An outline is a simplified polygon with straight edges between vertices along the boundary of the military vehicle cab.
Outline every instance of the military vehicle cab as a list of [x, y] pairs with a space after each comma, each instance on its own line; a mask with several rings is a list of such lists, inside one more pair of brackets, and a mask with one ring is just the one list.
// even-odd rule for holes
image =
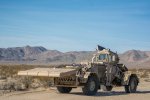
[[97, 51], [96, 55], [95, 53], [92, 59], [92, 62], [95, 63], [104, 63], [117, 64], [119, 62], [119, 58], [117, 54], [118, 53], [114, 53], [109, 50], [111, 49], [104, 49], [102, 50], [97, 50]]

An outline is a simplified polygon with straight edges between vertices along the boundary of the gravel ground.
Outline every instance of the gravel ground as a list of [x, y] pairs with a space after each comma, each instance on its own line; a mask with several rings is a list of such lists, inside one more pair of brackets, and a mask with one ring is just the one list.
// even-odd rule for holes
[[2, 96], [0, 96], [0, 100], [150, 100], [150, 82], [146, 82], [142, 80], [141, 81], [139, 85], [137, 93], [130, 94], [126, 94], [123, 87], [116, 87], [110, 92], [99, 91], [95, 96], [86, 96], [82, 94], [82, 90], [80, 88], [74, 89], [68, 94], [61, 94], [57, 92], [56, 88], [46, 89], [41, 89], [26, 91], [15, 92], [7, 93]]

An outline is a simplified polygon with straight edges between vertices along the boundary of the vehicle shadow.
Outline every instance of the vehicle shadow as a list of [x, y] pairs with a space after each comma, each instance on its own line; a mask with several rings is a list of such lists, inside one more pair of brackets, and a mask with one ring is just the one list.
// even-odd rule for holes
[[[95, 96], [94, 94], [95, 98], [97, 96], [114, 96], [125, 95], [129, 95], [129, 93], [125, 93], [124, 91], [113, 91], [109, 92], [98, 92]], [[145, 94], [150, 93], [150, 91], [138, 91], [135, 93], [132, 94]], [[71, 92], [70, 94], [76, 95], [85, 96], [82, 92]]]

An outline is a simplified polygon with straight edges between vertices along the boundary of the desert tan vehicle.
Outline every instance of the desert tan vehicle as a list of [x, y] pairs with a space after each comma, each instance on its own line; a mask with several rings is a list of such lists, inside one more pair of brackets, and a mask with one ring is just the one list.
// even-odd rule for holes
[[94, 55], [91, 62], [88, 62], [79, 64], [75, 64], [67, 66], [66, 66], [63, 68], [37, 68], [25, 71], [22, 71], [18, 72], [18, 75], [22, 76], [26, 76], [31, 77], [29, 76], [36, 77], [46, 77], [53, 80], [54, 86], [56, 86], [58, 91], [61, 93], [69, 93], [72, 89], [73, 88], [81, 87], [84, 94], [87, 95], [94, 95], [97, 93], [98, 89], [102, 89], [105, 91], [111, 91], [114, 86], [124, 86], [125, 88], [125, 92], [128, 93], [132, 93], [136, 92], [137, 87], [139, 82], [139, 80], [136, 74], [129, 72], [126, 66], [122, 64], [119, 64], [119, 58], [117, 54], [113, 52], [108, 49], [103, 48], [105, 47], [98, 46], [97, 51], [96, 55], [95, 53]]

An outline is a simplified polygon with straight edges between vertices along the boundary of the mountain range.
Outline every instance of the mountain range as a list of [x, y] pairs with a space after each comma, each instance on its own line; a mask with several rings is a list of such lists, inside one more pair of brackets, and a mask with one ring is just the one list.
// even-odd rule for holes
[[[65, 52], [61, 52], [57, 50], [49, 50], [41, 46], [34, 47], [28, 46], [24, 46], [26, 47], [20, 47], [4, 48], [0, 48], [0, 64], [66, 64], [79, 63], [83, 61], [91, 61], [92, 57], [95, 52], [96, 51], [75, 51]], [[120, 63], [124, 63], [126, 65], [131, 68], [131, 67], [142, 68], [150, 68], [150, 51], [131, 50], [130, 50], [118, 55], [120, 58]]]

